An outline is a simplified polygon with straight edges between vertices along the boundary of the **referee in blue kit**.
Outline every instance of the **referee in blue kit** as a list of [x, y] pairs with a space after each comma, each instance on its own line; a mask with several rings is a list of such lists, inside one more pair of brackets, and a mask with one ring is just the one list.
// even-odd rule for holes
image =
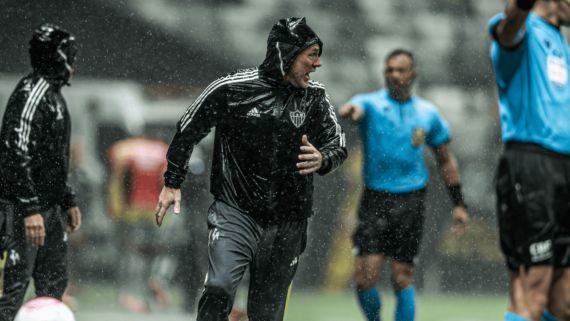
[[379, 293], [375, 287], [384, 257], [390, 257], [397, 304], [395, 315], [395, 321], [412, 321], [415, 316], [415, 291], [413, 285], [413, 259], [417, 255], [423, 229], [424, 205], [428, 175], [423, 158], [426, 146], [432, 147], [436, 153], [443, 178], [447, 184], [454, 207], [453, 216], [455, 234], [462, 235], [469, 219], [462, 195], [457, 163], [448, 148], [450, 137], [449, 125], [433, 104], [419, 97], [411, 95], [411, 86], [417, 75], [412, 53], [404, 50], [395, 50], [387, 57], [385, 73], [387, 88], [376, 92], [356, 95], [338, 111], [340, 115], [358, 123], [364, 146], [364, 166], [363, 173], [365, 186], [354, 234], [355, 274], [359, 301], [369, 321], [379, 321], [381, 302]]
[[511, 0], [504, 12], [493, 17], [489, 22], [489, 31], [493, 39], [490, 51], [498, 88], [502, 135], [506, 147], [499, 163], [496, 180], [497, 208], [501, 245], [510, 273], [510, 304], [505, 317], [506, 321], [533, 320], [570, 320], [570, 101], [570, 86], [568, 82], [570, 49], [560, 30], [561, 26], [570, 24], [570, 3], [565, 0], [536, 1], [530, 0]]

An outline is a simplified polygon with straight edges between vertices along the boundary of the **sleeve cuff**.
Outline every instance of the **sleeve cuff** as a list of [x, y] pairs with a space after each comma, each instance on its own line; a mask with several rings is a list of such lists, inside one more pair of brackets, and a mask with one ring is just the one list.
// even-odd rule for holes
[[61, 204], [60, 205], [61, 209], [65, 212], [71, 208], [76, 207], [77, 205], [75, 201], [74, 197], [69, 198], [71, 199], [67, 199]]
[[315, 172], [320, 175], [323, 176], [329, 173], [330, 172], [331, 162], [330, 157], [325, 155], [323, 155], [322, 164], [321, 168]]
[[22, 215], [23, 217], [27, 217], [31, 216], [40, 212], [40, 206], [37, 204], [21, 204], [20, 207], [22, 210]]
[[167, 170], [164, 174], [165, 182], [165, 186], [170, 188], [179, 189], [181, 188], [181, 186], [185, 179], [185, 175], [178, 173], [177, 173], [171, 169], [171, 165], [169, 163]]

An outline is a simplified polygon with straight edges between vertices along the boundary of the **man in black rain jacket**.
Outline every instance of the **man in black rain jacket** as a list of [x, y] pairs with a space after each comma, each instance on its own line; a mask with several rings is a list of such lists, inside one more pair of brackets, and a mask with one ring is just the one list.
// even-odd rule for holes
[[347, 157], [344, 134], [337, 121], [333, 107], [323, 85], [310, 79], [310, 74], [322, 65], [319, 58], [323, 45], [317, 35], [306, 23], [304, 18], [281, 19], [272, 29], [268, 38], [266, 59], [259, 67], [235, 72], [220, 78], [209, 85], [188, 109], [177, 124], [177, 131], [167, 155], [168, 167], [165, 175], [165, 184], [156, 210], [157, 222], [159, 227], [169, 206], [173, 204], [175, 214], [180, 212], [180, 187], [186, 175], [187, 165], [193, 146], [209, 133], [212, 127], [216, 127], [213, 167], [211, 177], [211, 191], [216, 199], [208, 213], [209, 236], [209, 271], [206, 277], [205, 287], [198, 309], [198, 320], [227, 320], [239, 283], [248, 265], [251, 277], [247, 309], [250, 320], [283, 320], [290, 285], [296, 270], [299, 257], [304, 250], [306, 242], [307, 219], [312, 215], [313, 172], [325, 175], [337, 169]]
[[[75, 204], [73, 191], [67, 183], [69, 160], [69, 147], [71, 128], [70, 117], [59, 88], [68, 83], [76, 53], [75, 40], [73, 36], [54, 25], [44, 24], [34, 32], [29, 48], [33, 72], [21, 80], [8, 101], [0, 133], [0, 321], [12, 320], [22, 303], [29, 281], [33, 277], [37, 296], [46, 296], [61, 299], [67, 284], [67, 233], [73, 233], [79, 229], [81, 222], [81, 213]], [[61, 209], [68, 215], [62, 215]]]

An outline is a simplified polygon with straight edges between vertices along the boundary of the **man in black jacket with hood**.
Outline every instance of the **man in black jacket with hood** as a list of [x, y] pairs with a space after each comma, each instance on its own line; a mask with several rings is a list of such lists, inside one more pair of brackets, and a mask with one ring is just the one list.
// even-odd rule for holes
[[248, 265], [251, 277], [248, 299], [248, 315], [251, 320], [283, 320], [289, 289], [306, 242], [307, 219], [312, 215], [313, 172], [325, 175], [337, 169], [346, 158], [345, 137], [323, 85], [311, 80], [309, 74], [322, 65], [319, 58], [323, 45], [317, 35], [306, 23], [304, 18], [281, 19], [272, 29], [268, 38], [266, 59], [260, 67], [235, 72], [220, 78], [208, 86], [189, 108], [177, 124], [177, 131], [167, 155], [168, 167], [165, 175], [165, 186], [162, 190], [156, 212], [157, 223], [159, 227], [167, 210], [173, 203], [175, 214], [180, 212], [180, 187], [186, 175], [187, 163], [193, 148], [215, 126], [216, 132], [210, 190], [216, 199], [208, 213], [209, 237], [209, 268], [198, 310], [198, 320], [228, 320], [237, 288]]
[[[29, 44], [29, 50], [33, 72], [20, 81], [10, 98], [4, 115], [0, 137], [0, 321], [12, 320], [22, 303], [29, 281], [33, 277], [37, 296], [46, 296], [61, 299], [67, 284], [67, 234], [77, 231], [81, 224], [81, 213], [75, 204], [73, 191], [67, 183], [69, 160], [69, 145], [71, 129], [70, 117], [60, 89], [72, 75], [76, 51], [74, 36], [52, 24], [44, 24], [35, 31]], [[61, 210], [68, 214], [62, 215]]]

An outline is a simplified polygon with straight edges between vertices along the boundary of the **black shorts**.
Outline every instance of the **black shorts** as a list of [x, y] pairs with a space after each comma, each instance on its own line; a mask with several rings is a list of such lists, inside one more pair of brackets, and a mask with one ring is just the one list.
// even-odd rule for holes
[[536, 144], [509, 142], [500, 160], [496, 178], [497, 208], [501, 248], [506, 258], [507, 265], [510, 270], [518, 271], [520, 266], [551, 265], [557, 269], [570, 267], [570, 157], [547, 150]]
[[364, 190], [353, 238], [355, 247], [354, 254], [360, 256], [381, 253], [397, 261], [413, 265], [413, 258], [417, 255], [422, 234], [424, 217], [424, 208], [426, 189], [405, 193], [392, 193], [376, 191], [368, 188]]

